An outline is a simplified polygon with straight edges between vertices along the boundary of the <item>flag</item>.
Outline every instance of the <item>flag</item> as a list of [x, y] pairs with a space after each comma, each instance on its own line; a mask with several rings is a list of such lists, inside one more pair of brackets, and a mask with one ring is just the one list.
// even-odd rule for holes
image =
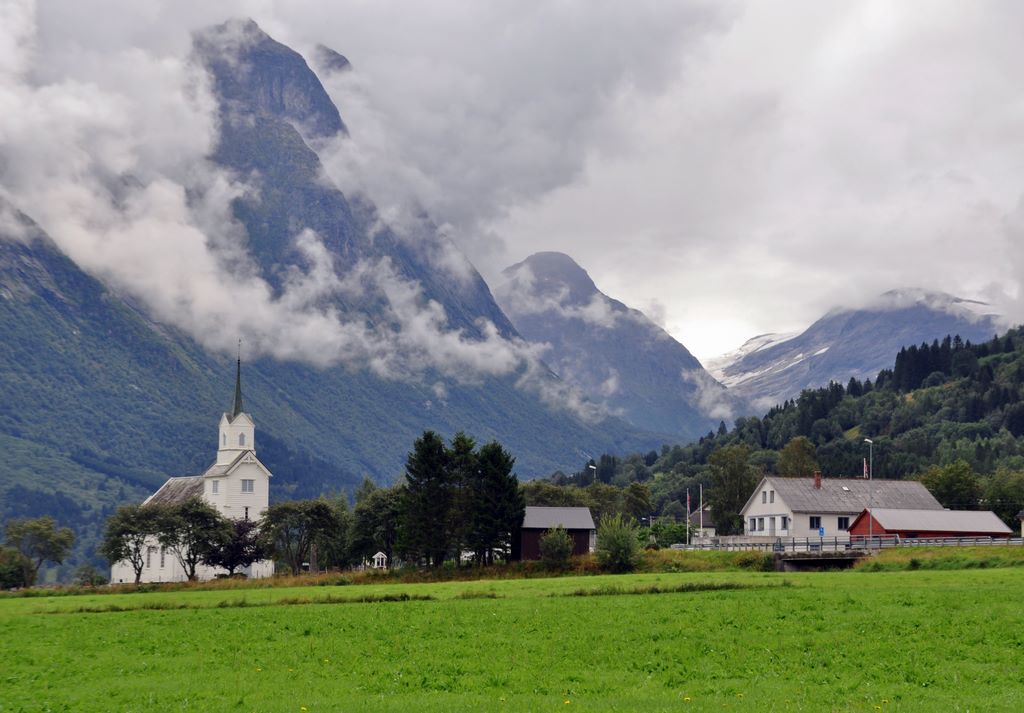
[[690, 492], [687, 488], [687, 508], [686, 506], [687, 513], [687, 517], [688, 519], [691, 512], [691, 505]]
[[867, 458], [863, 459], [863, 479], [869, 479], [869, 468], [868, 461]]

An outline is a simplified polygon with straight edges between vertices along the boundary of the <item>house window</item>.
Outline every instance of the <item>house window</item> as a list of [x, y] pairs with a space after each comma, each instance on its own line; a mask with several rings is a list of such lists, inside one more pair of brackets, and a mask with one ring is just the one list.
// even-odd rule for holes
[[241, 446], [245, 446], [245, 435], [244, 433], [240, 433], [238, 439], [238, 445]]
[[254, 480], [250, 479], [242, 479], [241, 482], [241, 491], [244, 493], [254, 493]]
[[814, 530], [818, 530], [821, 526], [821, 516], [809, 516], [809, 525], [810, 529]]
[[749, 531], [752, 532], [756, 530], [756, 518], [752, 517], [750, 518], [749, 519]]
[[762, 491], [762, 503], [767, 503], [767, 491]]
[[789, 520], [788, 516], [781, 516], [781, 529], [784, 530], [788, 530], [788, 526], [789, 526], [788, 522]]
[[840, 531], [844, 531], [848, 530], [849, 526], [849, 517], [838, 517], [838, 528]]
[[211, 480], [211, 494], [215, 495], [219, 493], [219, 480]]
[[775, 498], [775, 494], [773, 489], [769, 494], [769, 501], [770, 503], [774, 503]]
[[757, 523], [757, 527], [758, 531], [763, 531], [764, 529], [764, 519], [763, 517], [759, 517]]
[[151, 568], [152, 564], [152, 557], [157, 548], [154, 546], [147, 547], [146, 564], [146, 569]]

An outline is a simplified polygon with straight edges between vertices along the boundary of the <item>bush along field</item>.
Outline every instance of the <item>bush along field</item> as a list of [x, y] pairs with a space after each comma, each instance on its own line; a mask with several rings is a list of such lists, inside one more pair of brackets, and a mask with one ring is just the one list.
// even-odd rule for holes
[[357, 587], [241, 588], [0, 599], [0, 711], [347, 711], [569, 710], [1018, 711], [1024, 706], [1024, 674], [1018, 662], [1024, 646], [1024, 610], [1019, 605], [1024, 569], [926, 570], [917, 571], [808, 573], [728, 572], [649, 573], [499, 580], [369, 584]]

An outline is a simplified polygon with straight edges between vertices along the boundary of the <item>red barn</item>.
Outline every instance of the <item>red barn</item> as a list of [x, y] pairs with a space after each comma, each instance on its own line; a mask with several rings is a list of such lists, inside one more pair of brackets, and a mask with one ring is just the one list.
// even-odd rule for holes
[[850, 538], [874, 536], [892, 536], [897, 535], [902, 538], [975, 537], [1011, 537], [1012, 531], [992, 511], [924, 510], [872, 508], [863, 510], [849, 527]]
[[540, 560], [540, 538], [549, 530], [559, 526], [563, 527], [574, 541], [573, 556], [587, 554], [593, 550], [596, 538], [596, 529], [589, 508], [585, 507], [558, 507], [526, 506], [524, 519], [520, 532], [513, 542], [513, 559]]

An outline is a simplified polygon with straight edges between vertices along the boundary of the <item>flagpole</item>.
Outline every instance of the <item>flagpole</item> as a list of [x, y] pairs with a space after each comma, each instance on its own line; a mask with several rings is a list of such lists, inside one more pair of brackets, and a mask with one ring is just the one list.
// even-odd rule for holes
[[691, 522], [690, 518], [691, 514], [691, 501], [689, 489], [687, 487], [686, 494], [687, 498], [686, 505], [686, 523], [688, 544], [692, 545], [692, 541]]
[[699, 486], [699, 525], [702, 538], [703, 536], [703, 486], [701, 483]]

